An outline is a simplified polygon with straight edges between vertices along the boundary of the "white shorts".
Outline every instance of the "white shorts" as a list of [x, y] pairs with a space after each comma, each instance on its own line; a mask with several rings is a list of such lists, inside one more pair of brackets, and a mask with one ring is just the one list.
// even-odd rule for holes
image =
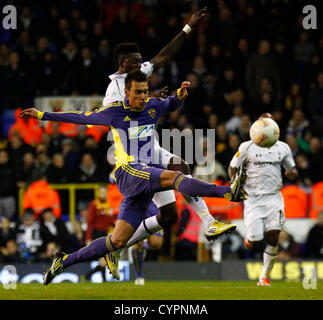
[[264, 237], [264, 233], [271, 230], [282, 230], [285, 221], [284, 208], [284, 201], [282, 196], [280, 192], [270, 195], [254, 196], [248, 197], [248, 199], [244, 201], [244, 221], [246, 229], [246, 238], [251, 241], [261, 241]]
[[[165, 149], [161, 148], [158, 141], [154, 138], [154, 163], [158, 163], [161, 168], [166, 169], [170, 160], [170, 159], [175, 156]], [[176, 201], [175, 195], [173, 190], [169, 190], [165, 191], [162, 191], [154, 194], [153, 200], [157, 207], [159, 208], [168, 204]]]

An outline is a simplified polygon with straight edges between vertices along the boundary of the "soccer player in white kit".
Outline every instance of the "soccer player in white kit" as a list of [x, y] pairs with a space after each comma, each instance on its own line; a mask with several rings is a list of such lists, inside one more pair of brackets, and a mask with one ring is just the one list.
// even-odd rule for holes
[[[114, 48], [114, 59], [119, 71], [109, 76], [111, 81], [106, 91], [105, 97], [103, 101], [103, 106], [106, 106], [116, 101], [120, 101], [124, 99], [125, 78], [128, 72], [138, 69], [149, 77], [152, 75], [153, 71], [165, 65], [171, 61], [180, 48], [182, 44], [193, 27], [205, 16], [206, 8], [204, 8], [192, 15], [188, 23], [179, 34], [154, 57], [149, 61], [142, 63], [142, 58], [139, 48], [136, 43], [121, 43]], [[225, 224], [214, 219], [210, 213], [202, 197], [184, 197], [186, 199], [203, 222], [206, 230], [205, 235], [209, 240], [214, 239], [223, 234], [231, 232], [237, 227], [233, 224]], [[157, 163], [164, 169], [180, 171], [187, 175], [190, 175], [190, 169], [188, 165], [184, 160], [180, 159], [166, 150], [160, 147], [158, 142], [155, 138], [154, 147], [154, 163]], [[153, 199], [161, 214], [169, 221], [176, 222], [178, 216], [175, 196], [173, 190], [156, 193]], [[142, 238], [142, 234], [147, 234], [148, 228], [155, 229], [158, 223], [153, 216], [145, 220], [146, 225], [140, 225], [135, 233], [134, 238], [138, 234], [138, 238]], [[173, 161], [176, 157], [177, 162]]]
[[[244, 240], [246, 247], [250, 249], [265, 238], [266, 242], [266, 246], [263, 255], [263, 267], [257, 286], [270, 286], [269, 275], [277, 257], [278, 249], [278, 237], [285, 221], [284, 210], [284, 203], [282, 195], [280, 191], [282, 187], [282, 175], [281, 171], [282, 165], [285, 170], [285, 176], [292, 180], [296, 178], [298, 174], [292, 154], [291, 150], [287, 144], [278, 140], [272, 147], [268, 148], [259, 147], [250, 140], [242, 143], [230, 163], [229, 170], [230, 177], [232, 177], [240, 166], [245, 166], [247, 170], [247, 176], [244, 187], [249, 197], [244, 202], [244, 221], [246, 228], [246, 237]], [[272, 118], [272, 114], [266, 113], [258, 118]]]

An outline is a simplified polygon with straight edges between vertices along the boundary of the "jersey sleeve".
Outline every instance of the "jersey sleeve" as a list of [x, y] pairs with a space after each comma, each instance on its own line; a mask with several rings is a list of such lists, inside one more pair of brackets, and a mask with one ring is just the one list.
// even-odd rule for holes
[[250, 144], [251, 143], [245, 142], [241, 144], [238, 150], [231, 160], [230, 165], [233, 168], [237, 168], [241, 166], [243, 162], [247, 159], [247, 150]]
[[89, 125], [101, 125], [110, 126], [112, 119], [112, 110], [108, 107], [103, 107], [95, 111], [87, 112], [76, 111], [58, 112], [38, 112], [38, 120], [48, 120], [64, 122]]
[[148, 78], [151, 77], [152, 74], [154, 70], [154, 66], [152, 62], [148, 61], [145, 62], [141, 64], [141, 68], [140, 71], [145, 74]]
[[289, 170], [295, 167], [295, 163], [290, 147], [286, 144], [284, 142], [285, 150], [285, 154], [283, 159], [282, 162], [283, 167], [287, 170]]
[[107, 106], [117, 101], [122, 101], [124, 97], [121, 93], [121, 89], [118, 85], [118, 84], [117, 80], [112, 80], [108, 86], [107, 88], [103, 102], [103, 106]]
[[178, 93], [177, 93], [173, 96], [168, 97], [165, 99], [156, 99], [158, 102], [158, 106], [159, 114], [160, 116], [165, 114], [168, 113], [172, 112], [176, 110], [182, 105], [183, 101], [184, 100], [179, 99]]

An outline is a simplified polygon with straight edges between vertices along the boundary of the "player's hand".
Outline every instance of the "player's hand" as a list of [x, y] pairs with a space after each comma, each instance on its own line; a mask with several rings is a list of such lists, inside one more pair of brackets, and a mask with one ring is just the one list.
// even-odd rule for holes
[[294, 179], [298, 176], [298, 172], [296, 168], [292, 168], [294, 169], [288, 170], [285, 171], [285, 175], [288, 179], [292, 180], [296, 180]]
[[21, 118], [28, 119], [29, 117], [37, 119], [38, 111], [36, 108], [28, 108], [30, 109], [26, 109], [21, 112], [20, 116]]
[[156, 93], [156, 97], [166, 98], [168, 94], [168, 86], [166, 86], [164, 87]]
[[188, 95], [187, 87], [188, 89], [191, 85], [192, 84], [188, 81], [184, 81], [182, 84], [180, 89], [179, 90], [178, 95], [180, 100], [181, 100], [185, 99]]
[[189, 20], [188, 25], [192, 28], [205, 16], [207, 11], [207, 7], [204, 7], [204, 8], [195, 13], [191, 16]]

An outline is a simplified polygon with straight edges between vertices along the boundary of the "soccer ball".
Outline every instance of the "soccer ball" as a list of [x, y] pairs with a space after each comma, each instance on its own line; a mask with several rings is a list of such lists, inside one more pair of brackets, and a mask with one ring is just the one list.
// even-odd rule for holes
[[277, 124], [273, 119], [269, 118], [262, 118], [257, 120], [251, 125], [250, 132], [249, 132], [251, 140], [257, 145], [261, 147], [268, 148], [272, 146], [276, 143], [279, 138], [280, 134], [280, 130], [278, 125]]

